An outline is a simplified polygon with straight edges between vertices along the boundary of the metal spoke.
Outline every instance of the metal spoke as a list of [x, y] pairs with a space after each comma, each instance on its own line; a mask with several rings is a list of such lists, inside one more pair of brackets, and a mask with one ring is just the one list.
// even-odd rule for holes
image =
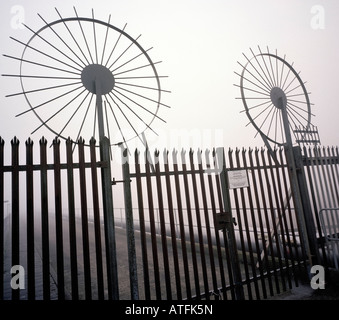
[[21, 113], [16, 115], [16, 117], [20, 116], [26, 113], [34, 110], [40, 108], [40, 107], [52, 102], [73, 92], [82, 88], [82, 86], [81, 86], [62, 94], [47, 101], [36, 106], [32, 107]]
[[[116, 48], [116, 47], [118, 44], [121, 38], [122, 34], [123, 33], [120, 33], [118, 38], [117, 41], [116, 41], [114, 46], [105, 64], [106, 67], [108, 63]], [[122, 31], [124, 31], [127, 25], [127, 23], [126, 23], [123, 28]]]
[[[118, 103], [112, 98], [111, 94], [109, 94], [109, 96], [113, 102], [118, 108], [119, 110], [126, 120], [136, 135], [140, 140], [143, 144], [143, 141], [137, 131], [134, 127], [132, 123], [131, 123], [129, 119], [120, 107]], [[126, 144], [126, 141], [125, 142]]]
[[288, 100], [288, 104], [291, 108], [293, 105], [293, 107], [298, 109], [304, 112], [305, 113], [310, 114], [312, 116], [316, 116], [307, 109], [302, 108], [290, 102], [290, 100]]
[[171, 91], [161, 89], [147, 86], [142, 86], [134, 84], [127, 83], [121, 82], [117, 82], [116, 80], [115, 84], [119, 84], [129, 86], [131, 86], [144, 89], [148, 89], [158, 91], [169, 93], [171, 93]]
[[111, 15], [110, 13], [108, 20], [105, 38], [104, 43], [102, 54], [101, 63], [102, 66], [103, 64], [104, 56], [107, 42], [108, 34], [110, 28], [109, 27], [111, 16]]
[[6, 96], [6, 97], [10, 97], [19, 95], [33, 93], [42, 91], [55, 89], [58, 88], [65, 87], [77, 84], [79, 84], [82, 82], [74, 82], [76, 83], [71, 83], [55, 86], [47, 87], [33, 90], [20, 92], [18, 93], [7, 95]]
[[[88, 105], [86, 111], [86, 112], [83, 119], [77, 135], [77, 137], [75, 141], [79, 141], [78, 140], [80, 137], [82, 129], [87, 118], [88, 112], [92, 103], [92, 102], [94, 95], [95, 94], [92, 94]], [[74, 143], [73, 151], [74, 151], [75, 145]]]
[[76, 96], [76, 97], [71, 100], [65, 105], [51, 116], [45, 121], [43, 121], [43, 123], [30, 134], [33, 134], [39, 129], [44, 126], [48, 122], [52, 119], [58, 114], [62, 111], [67, 107], [69, 106], [71, 102], [72, 102], [77, 98], [83, 93], [87, 90], [85, 89], [80, 93]]
[[61, 50], [59, 49], [44, 38], [39, 34], [37, 33], [26, 25], [24, 23], [23, 25], [35, 35], [39, 37], [42, 40], [49, 45], [54, 49], [60, 53], [68, 59], [70, 60], [75, 64], [81, 68], [84, 67], [78, 63], [67, 55]]
[[[268, 68], [265, 60], [264, 57], [263, 53], [261, 51], [260, 47], [258, 46], [260, 54], [261, 57], [263, 62], [268, 75], [268, 78], [267, 78], [269, 81], [272, 87], [274, 87], [274, 80], [273, 82]], [[266, 73], [265, 74], [266, 76]]]
[[[282, 63], [281, 75], [280, 76], [279, 87], [282, 88], [282, 83], [284, 70], [285, 64], [286, 63]], [[286, 59], [286, 55], [284, 55], [284, 60]]]
[[264, 102], [248, 108], [248, 107], [244, 110], [240, 111], [240, 113], [247, 112], [250, 110], [257, 108], [265, 104], [270, 103], [271, 103], [271, 101], [269, 98], [268, 101]]
[[251, 120], [246, 126], [248, 126], [251, 122], [252, 121], [256, 120], [256, 119], [264, 113], [268, 108], [273, 107], [273, 105], [271, 104], [269, 105], [263, 110], [253, 118]]
[[78, 14], [75, 7], [73, 7], [73, 8], [78, 19], [78, 23], [83, 37], [86, 45], [86, 47], [90, 56], [90, 58], [93, 64], [94, 64], [94, 61], [88, 44], [87, 39], [84, 32], [81, 22], [78, 16]]
[[112, 93], [116, 99], [117, 99], [126, 107], [135, 115], [138, 119], [152, 131], [157, 135], [158, 135], [142, 118], [132, 109], [118, 97], [113, 93]]
[[57, 59], [54, 57], [43, 52], [42, 51], [35, 48], [16, 39], [12, 37], [9, 38], [21, 44], [27, 48], [29, 48], [45, 56], [58, 62], [74, 69], [80, 72], [81, 72], [81, 69], [79, 69], [73, 66], [68, 64], [61, 60]]
[[77, 77], [78, 78], [72, 77], [59, 77], [51, 76], [33, 75], [22, 75], [6, 74], [2, 74], [2, 76], [9, 77], [29, 78], [47, 79], [51, 79], [66, 80], [78, 80], [81, 78]]
[[147, 67], [163, 62], [161, 61], [157, 61], [157, 62], [146, 64], [148, 65], [145, 65], [131, 69], [120, 72], [115, 74], [115, 76], [118, 75], [133, 71], [141, 69]]
[[94, 41], [95, 46], [96, 62], [98, 65], [98, 56], [97, 43], [96, 32], [94, 18], [94, 11], [92, 8], [93, 27]]
[[160, 117], [155, 113], [152, 112], [140, 104], [138, 103], [134, 100], [128, 97], [122, 93], [116, 90], [114, 90], [114, 91], [130, 101], [141, 108], [149, 113], [158, 119], [164, 122], [165, 124], [166, 122], [166, 121]]
[[269, 55], [268, 54], [269, 60], [269, 61], [272, 73], [273, 82], [274, 86], [278, 86], [277, 85], [275, 82], [274, 72], [272, 64], [272, 62], [271, 58], [272, 58], [270, 53], [269, 52], [268, 48], [267, 46], [267, 51]]
[[[123, 141], [125, 144], [128, 150], [127, 141], [124, 135], [123, 130], [122, 130], [118, 120], [110, 103], [109, 102], [109, 101], [106, 102], [109, 104], [110, 108], [111, 111], [115, 120], [119, 130], [123, 139]], [[114, 99], [113, 102], [114, 103], [115, 103]], [[111, 96], [110, 98], [112, 99]]]
[[236, 72], [234, 72], [235, 74], [244, 79], [253, 85], [257, 87], [265, 92], [269, 94], [271, 92], [268, 90], [266, 90], [262, 87], [258, 85], [252, 81], [240, 74]]
[[84, 98], [76, 109], [66, 123], [62, 129], [57, 135], [57, 137], [60, 137], [62, 133], [66, 128], [69, 124], [75, 115], [81, 107], [82, 106], [84, 102], [87, 98], [89, 96], [90, 92], [88, 92]]
[[291, 104], [287, 104], [287, 109], [291, 111], [290, 114], [296, 113], [294, 114], [296, 114], [303, 119], [308, 122], [308, 119], [302, 115], [293, 108], [289, 105]]
[[123, 88], [118, 86], [114, 86], [116, 87], [113, 89], [117, 90], [117, 88], [119, 89], [127, 92], [142, 98], [155, 103], [159, 105], [166, 106], [164, 107], [170, 108], [171, 108], [171, 107], [165, 104], [161, 103], [157, 100], [152, 99], [140, 94], [134, 92]]
[[[243, 55], [256, 72], [264, 82], [263, 84], [260, 80], [260, 82], [261, 84], [269, 90], [270, 90], [271, 84], [268, 82], [267, 81], [266, 74], [264, 78], [262, 75], [254, 65], [250, 59], [243, 53]], [[258, 81], [257, 77], [255, 76], [247, 70], [254, 78]], [[254, 59], [258, 62], [256, 57], [254, 57]], [[259, 64], [260, 68], [262, 68], [260, 64]]]
[[[85, 65], [84, 61], [81, 60], [78, 56], [73, 50], [65, 41], [52, 27], [39, 13], [38, 15], [43, 21], [52, 31], [61, 41], [73, 54], [75, 56], [79, 59], [81, 63]], [[82, 51], [80, 46], [79, 46], [77, 42], [73, 36], [72, 33], [70, 33], [73, 39], [76, 43], [82, 54], [84, 55]], [[84, 56], [87, 62], [89, 62], [88, 61], [85, 56]], [[66, 28], [68, 29], [67, 25]], [[68, 30], [69, 32], [71, 31], [69, 30]]]
[[135, 41], [131, 43], [118, 57], [111, 65], [109, 68], [110, 70], [116, 62], [130, 49], [141, 36], [141, 34], [134, 40]]
[[[285, 91], [286, 90], [285, 85], [291, 71], [291, 69], [289, 68], [283, 84], [281, 88]], [[293, 68], [293, 63], [291, 65]]]
[[10, 56], [5, 54], [2, 56], [9, 58], [20, 61], [20, 62], [24, 62], [35, 65], [51, 69], [68, 73], [75, 74], [80, 76], [80, 73], [72, 71], [71, 71], [64, 69], [58, 68], [43, 64], [33, 61], [20, 58], [12, 56]]
[[[114, 72], [127, 64], [133, 61], [137, 58], [143, 55], [143, 53], [141, 53], [136, 56], [132, 58], [126, 62], [122, 64], [116, 68], [111, 71]], [[153, 47], [150, 48], [144, 51], [146, 52], [150, 51]]]
[[262, 95], [269, 96], [270, 96], [269, 94], [257, 91], [257, 90], [252, 89], [242, 86], [235, 84], [234, 85], [234, 86], [242, 88], [249, 91], [257, 93]]

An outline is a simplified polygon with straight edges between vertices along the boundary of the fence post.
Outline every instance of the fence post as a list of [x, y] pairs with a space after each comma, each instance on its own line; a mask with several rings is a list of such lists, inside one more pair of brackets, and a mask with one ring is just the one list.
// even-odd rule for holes
[[295, 208], [296, 216], [300, 230], [300, 239], [303, 247], [306, 252], [307, 258], [310, 264], [312, 264], [312, 260], [311, 255], [309, 240], [305, 219], [305, 209], [302, 202], [301, 196], [300, 187], [297, 175], [297, 168], [296, 161], [294, 157], [293, 146], [285, 144], [285, 153], [287, 161], [288, 171], [290, 179], [292, 196]]
[[303, 166], [304, 166], [300, 146], [295, 146], [297, 147], [293, 147], [294, 159], [295, 159], [296, 173], [299, 186], [301, 201], [302, 203], [306, 227], [309, 244], [311, 257], [311, 263], [319, 263], [320, 259], [318, 249], [316, 235], [316, 229], [312, 212], [311, 207], [308, 190], [306, 182], [305, 174]]
[[[19, 200], [19, 140], [15, 137], [11, 140], [12, 154], [12, 200], [11, 198], [12, 204], [12, 262], [12, 266], [20, 264], [20, 234], [19, 225], [20, 221]], [[20, 294], [19, 290], [12, 289], [12, 300], [20, 300]]]
[[131, 193], [130, 172], [129, 168], [128, 151], [127, 149], [122, 149], [122, 158], [123, 164], [122, 168], [123, 174], [124, 194], [125, 208], [126, 230], [127, 237], [128, 253], [129, 268], [130, 280], [131, 300], [139, 300], [138, 286], [137, 267], [135, 245], [134, 227], [133, 220], [133, 214]]
[[220, 174], [220, 179], [222, 190], [222, 194], [224, 207], [224, 211], [230, 216], [230, 221], [226, 224], [227, 236], [231, 261], [232, 271], [233, 276], [235, 283], [235, 291], [237, 300], [245, 300], [244, 293], [242, 283], [242, 279], [239, 261], [235, 236], [232, 214], [229, 194], [225, 159], [224, 148], [217, 148], [217, 156], [219, 164], [219, 169], [222, 165], [222, 170]]
[[2, 169], [4, 165], [4, 141], [0, 136], [0, 300], [3, 300], [4, 295], [3, 291], [4, 287], [4, 222], [5, 216], [4, 209], [5, 205], [4, 194], [4, 173]]
[[102, 184], [104, 215], [105, 235], [106, 251], [107, 269], [108, 285], [108, 289], [109, 299], [118, 300], [119, 296], [118, 278], [117, 269], [116, 244], [115, 237], [114, 215], [113, 208], [112, 183], [111, 173], [110, 158], [110, 145], [108, 137], [101, 137], [100, 144], [100, 154], [101, 160], [104, 165], [101, 170]]

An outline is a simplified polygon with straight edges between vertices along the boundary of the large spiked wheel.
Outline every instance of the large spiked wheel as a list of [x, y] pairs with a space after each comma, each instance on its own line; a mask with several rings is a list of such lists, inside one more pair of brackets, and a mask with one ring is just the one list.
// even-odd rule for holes
[[[98, 114], [96, 106], [98, 94], [102, 97], [102, 110], [105, 133], [109, 137], [111, 144], [125, 143], [131, 139], [137, 137], [147, 129], [151, 129], [152, 122], [156, 119], [164, 120], [158, 116], [159, 106], [166, 106], [160, 102], [162, 90], [160, 86], [160, 77], [157, 72], [155, 66], [158, 62], [153, 62], [147, 52], [153, 48], [144, 50], [137, 41], [140, 36], [135, 39], [125, 32], [125, 27], [120, 29], [110, 24], [110, 15], [107, 23], [96, 19], [92, 10], [92, 18], [85, 18], [79, 17], [75, 8], [75, 17], [69, 18], [63, 18], [57, 10], [60, 19], [48, 24], [39, 14], [45, 25], [36, 32], [26, 26], [33, 34], [27, 43], [11, 38], [24, 46], [23, 52], [20, 58], [6, 55], [20, 61], [20, 75], [6, 75], [20, 77], [22, 91], [7, 96], [24, 95], [30, 108], [18, 115], [22, 115], [32, 111], [42, 123], [32, 133], [44, 126], [60, 137], [66, 139], [70, 137], [76, 142], [81, 135], [87, 142], [93, 135], [99, 144], [99, 135], [97, 122]], [[100, 88], [96, 87], [95, 83], [100, 83]]]
[[307, 130], [311, 124], [311, 105], [305, 84], [293, 67], [293, 63], [291, 64], [287, 63], [285, 59], [269, 52], [262, 52], [259, 47], [259, 53], [255, 54], [251, 48], [252, 57], [248, 58], [245, 54], [246, 61], [245, 65], [240, 64], [242, 68], [242, 74], [235, 73], [240, 76], [240, 85], [241, 97], [244, 107], [244, 111], [250, 120], [248, 124], [252, 124], [260, 135], [264, 138], [278, 145], [282, 145], [286, 143], [286, 135], [284, 129], [282, 107], [286, 108], [288, 119], [288, 125], [292, 134], [293, 143], [298, 139], [293, 130], [301, 127]]

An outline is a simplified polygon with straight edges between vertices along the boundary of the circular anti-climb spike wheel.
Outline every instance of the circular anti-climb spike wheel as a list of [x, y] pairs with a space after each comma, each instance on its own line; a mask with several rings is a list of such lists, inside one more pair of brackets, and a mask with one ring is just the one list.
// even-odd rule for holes
[[260, 134], [263, 139], [271, 142], [279, 146], [283, 145], [287, 143], [286, 138], [287, 133], [285, 133], [283, 108], [285, 108], [287, 116], [289, 131], [294, 134], [291, 134], [292, 144], [296, 141], [297, 137], [293, 130], [297, 127], [309, 128], [311, 124], [311, 104], [309, 98], [309, 93], [306, 89], [305, 84], [300, 77], [298, 72], [293, 68], [293, 63], [289, 64], [285, 59], [278, 56], [277, 53], [270, 53], [268, 49], [263, 53], [259, 47], [259, 53], [255, 53], [251, 48], [251, 57], [244, 56], [246, 60], [245, 65], [238, 62], [242, 69], [241, 74], [236, 73], [240, 78], [240, 84], [235, 86], [240, 87], [241, 98], [245, 109], [240, 112], [246, 112], [250, 122], [246, 125], [252, 124], [257, 131], [256, 136]]
[[[39, 15], [44, 24], [37, 32], [24, 25], [33, 34], [27, 43], [11, 38], [24, 46], [21, 57], [5, 56], [20, 61], [20, 74], [3, 76], [20, 77], [22, 91], [7, 96], [24, 95], [30, 108], [22, 112], [17, 116], [26, 114], [32, 111], [42, 123], [32, 133], [45, 126], [57, 136], [64, 139], [71, 137], [76, 143], [81, 135], [87, 142], [93, 136], [99, 145], [100, 137], [100, 123], [98, 118], [102, 117], [101, 126], [112, 145], [123, 143], [137, 137], [144, 143], [140, 136], [145, 130], [149, 129], [155, 133], [151, 126], [155, 118], [165, 122], [158, 114], [160, 107], [170, 107], [160, 102], [162, 92], [169, 92], [160, 88], [160, 78], [165, 77], [158, 75], [155, 65], [161, 62], [153, 62], [148, 53], [152, 48], [145, 50], [137, 41], [141, 35], [134, 38], [125, 32], [126, 25], [121, 30], [110, 23], [111, 15], [106, 22], [96, 19], [92, 9], [92, 17], [80, 17], [74, 7], [75, 17], [63, 18], [56, 8], [59, 19], [48, 23], [43, 17]], [[99, 99], [101, 106], [101, 111], [96, 107]]]

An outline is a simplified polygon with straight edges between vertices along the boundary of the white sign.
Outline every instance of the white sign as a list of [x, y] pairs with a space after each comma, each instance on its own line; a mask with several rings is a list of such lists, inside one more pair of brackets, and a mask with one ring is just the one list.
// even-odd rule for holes
[[236, 170], [232, 171], [228, 171], [228, 176], [229, 188], [231, 189], [240, 188], [249, 187], [249, 183], [248, 179], [247, 170]]

